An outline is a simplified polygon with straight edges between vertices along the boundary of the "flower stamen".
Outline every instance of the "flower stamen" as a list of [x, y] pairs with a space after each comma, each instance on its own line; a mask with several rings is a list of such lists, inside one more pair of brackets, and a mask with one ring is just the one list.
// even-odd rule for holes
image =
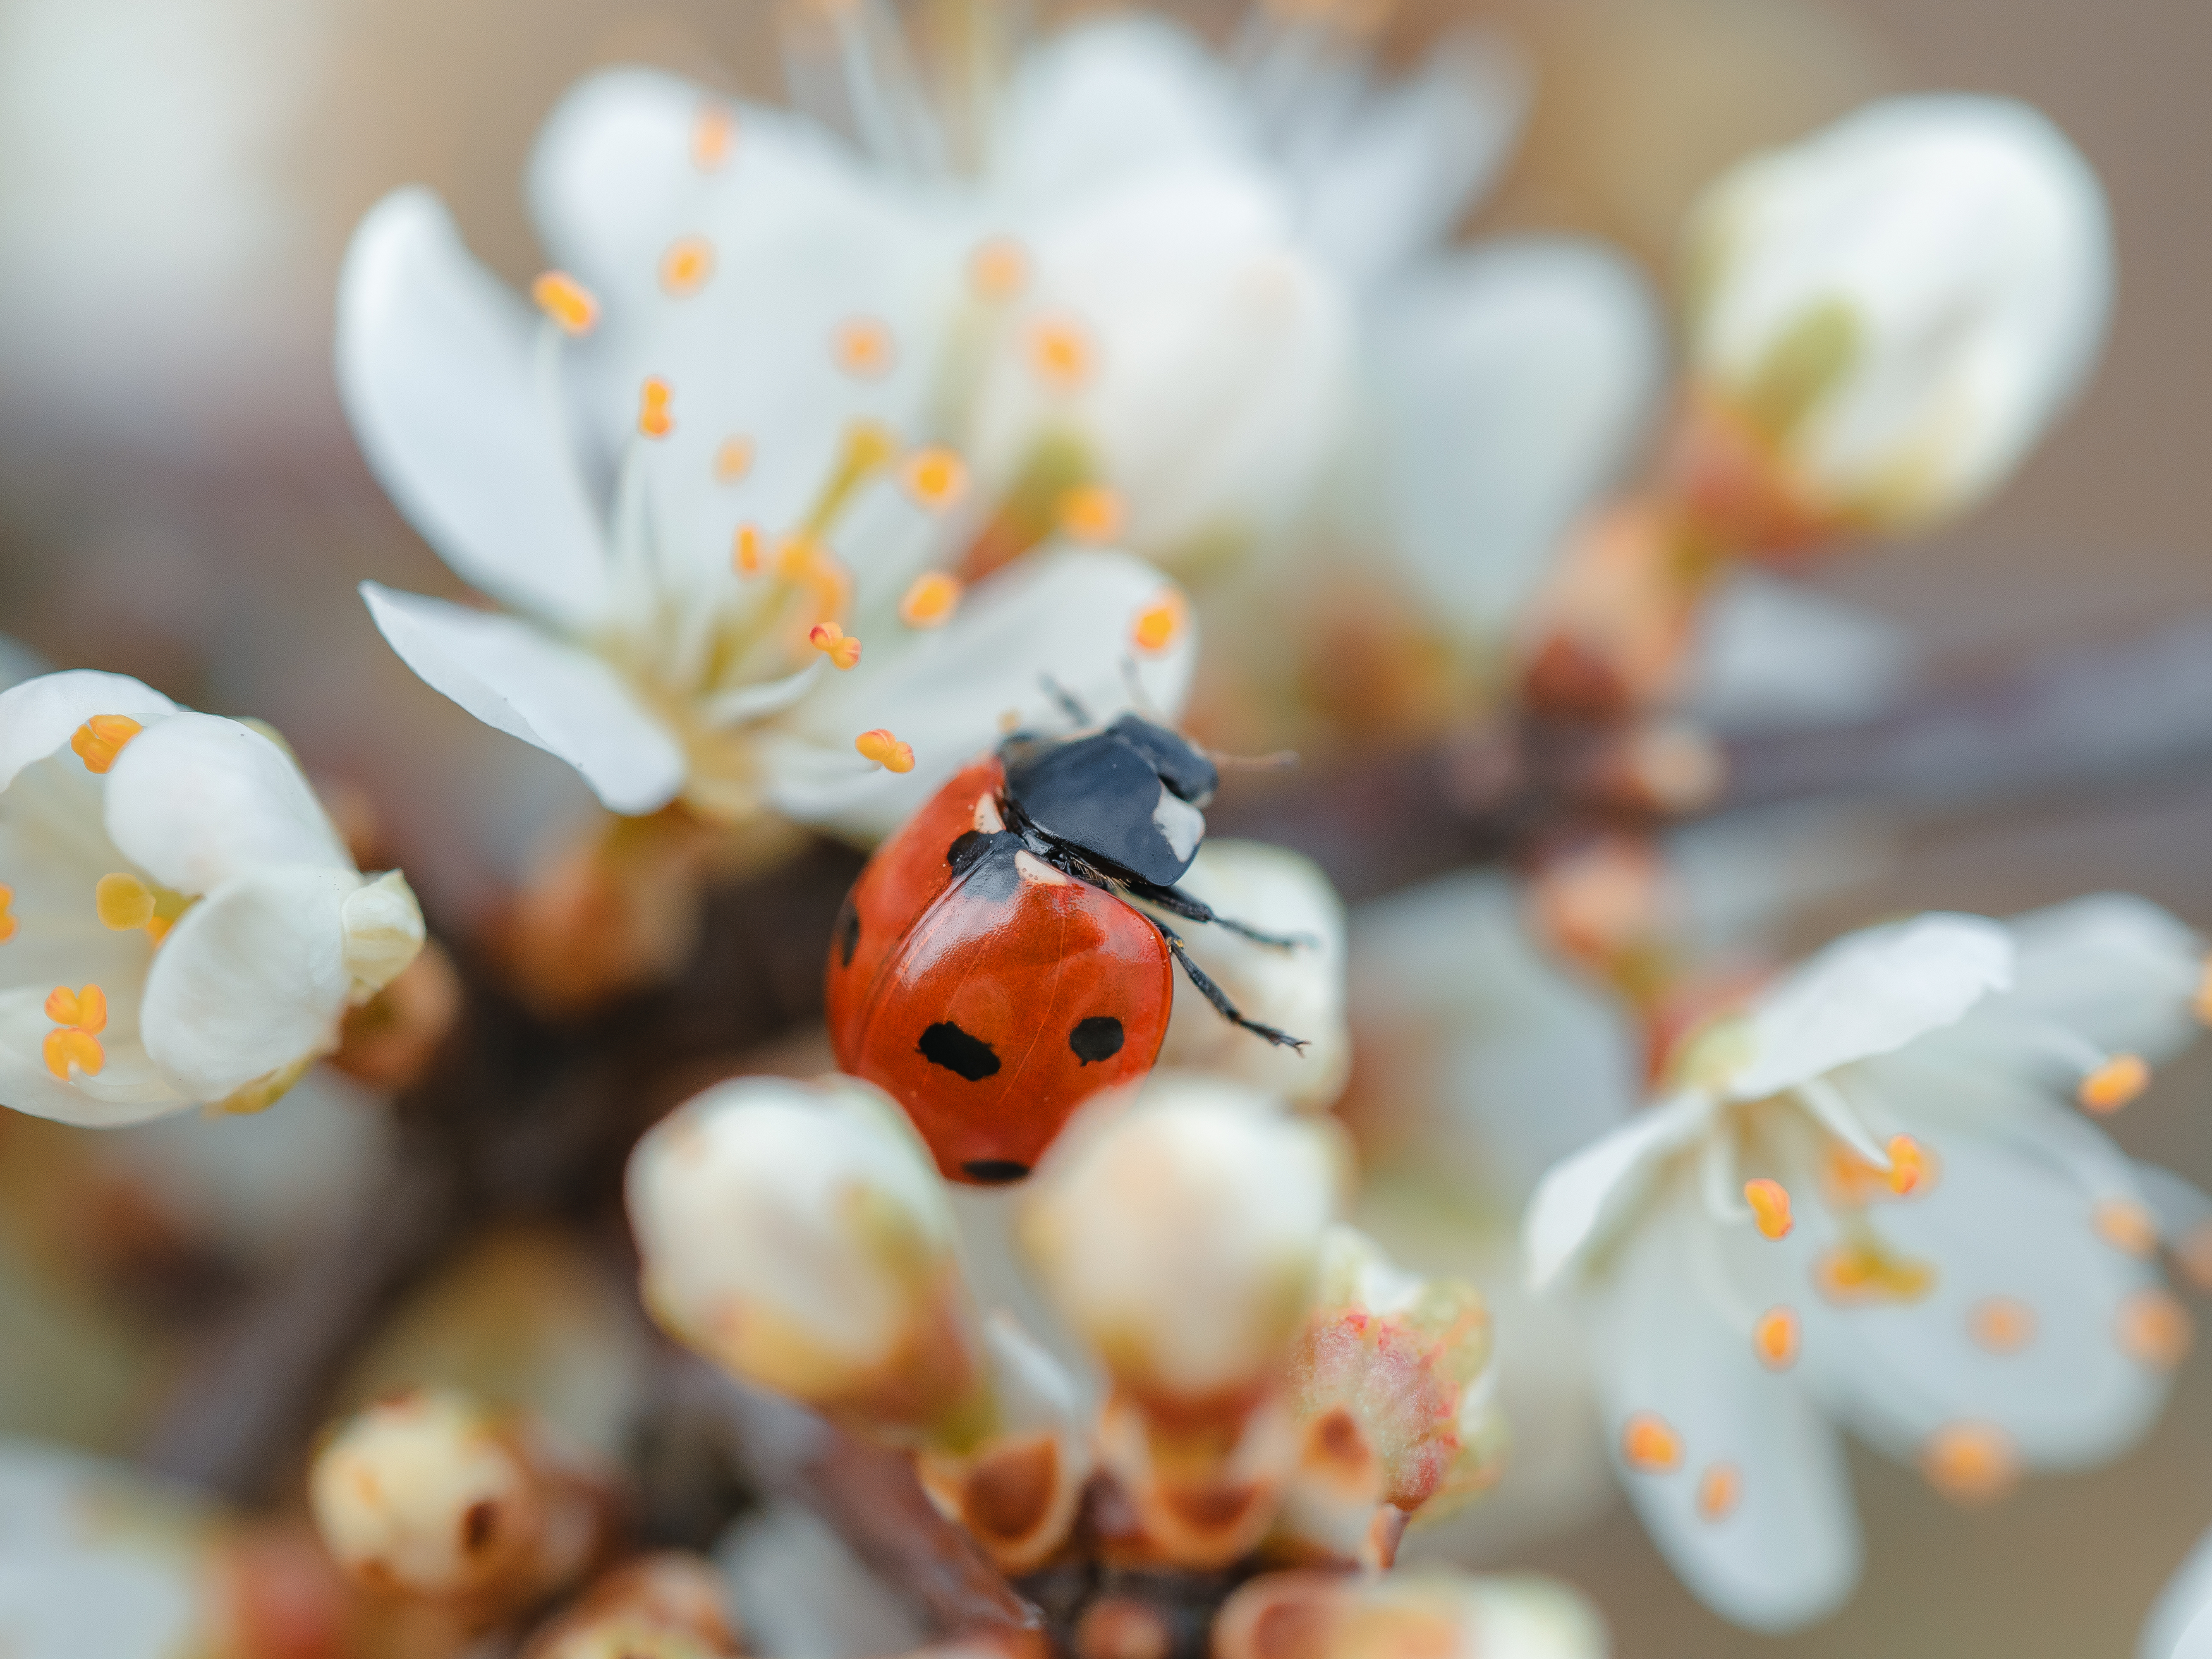
[[14, 895], [12, 888], [0, 884], [0, 943], [4, 943], [14, 936], [18, 927], [18, 921], [10, 913]]
[[840, 626], [832, 621], [815, 624], [809, 633], [809, 642], [817, 650], [828, 656], [835, 666], [842, 671], [849, 670], [857, 665], [861, 654], [861, 641], [855, 636], [844, 634]]
[[1708, 1523], [1721, 1522], [1735, 1510], [1741, 1497], [1741, 1477], [1737, 1465], [1723, 1462], [1709, 1465], [1700, 1479], [1697, 1498], [1698, 1513]]
[[750, 438], [739, 434], [727, 437], [717, 447], [712, 464], [713, 476], [717, 483], [729, 484], [741, 481], [750, 471], [755, 455], [755, 445]]
[[91, 774], [105, 775], [125, 747], [143, 729], [140, 723], [128, 717], [118, 715], [95, 715], [76, 729], [70, 739], [70, 746]]
[[1010, 237], [994, 236], [978, 244], [971, 254], [968, 264], [969, 280], [977, 296], [988, 302], [1000, 303], [1012, 299], [1028, 284], [1030, 259], [1022, 244]]
[[2137, 1362], [2159, 1370], [2171, 1370], [2179, 1365], [2193, 1343], [2193, 1323], [2186, 1308], [2169, 1292], [2158, 1287], [2146, 1287], [2130, 1295], [2121, 1304], [2116, 1320], [2115, 1336], [2122, 1350]]
[[1029, 360], [1034, 374], [1050, 388], [1060, 392], [1073, 392], [1090, 379], [1095, 366], [1095, 352], [1086, 330], [1073, 319], [1057, 318], [1039, 322], [1031, 331], [1029, 340]]
[[665, 438], [672, 429], [673, 423], [670, 408], [673, 390], [666, 379], [658, 376], [649, 376], [641, 384], [638, 429], [642, 435], [655, 439]]
[[1828, 1249], [1816, 1262], [1814, 1275], [1816, 1285], [1827, 1300], [1843, 1306], [1881, 1302], [1905, 1304], [1919, 1300], [1933, 1290], [1936, 1276], [1934, 1265], [1893, 1254], [1877, 1241], [1870, 1238]]
[[1622, 1426], [1620, 1444], [1623, 1458], [1632, 1468], [1642, 1473], [1667, 1473], [1680, 1466], [1684, 1453], [1680, 1437], [1660, 1415], [1648, 1411], [1632, 1413]]
[[874, 318], [855, 317], [841, 323], [831, 334], [831, 354], [837, 368], [857, 378], [875, 379], [888, 374], [895, 363], [896, 343], [888, 325]]
[[955, 577], [933, 571], [917, 578], [901, 599], [898, 609], [899, 618], [908, 627], [919, 629], [934, 629], [948, 621], [958, 605], [963, 588]]
[[1971, 1309], [1968, 1317], [1969, 1334], [1977, 1345], [1993, 1353], [2008, 1356], [2022, 1351], [2033, 1341], [2038, 1323], [2033, 1309], [2015, 1297], [1998, 1295], [1983, 1298]]
[[2110, 1199], [2096, 1204], [2091, 1217], [2093, 1230], [2107, 1243], [2128, 1255], [2147, 1259], [2156, 1252], [2158, 1240], [2156, 1224], [2150, 1212], [2142, 1204], [2125, 1199]]
[[1178, 589], [1170, 588], [1138, 614], [1132, 626], [1131, 639], [1136, 649], [1148, 655], [1158, 656], [1171, 647], [1182, 633], [1188, 620], [1188, 604]]
[[662, 289], [672, 297], [688, 297], [698, 292], [714, 273], [714, 254], [712, 244], [704, 237], [694, 234], [680, 237], [668, 246], [659, 263], [659, 276]]
[[727, 161], [734, 143], [737, 123], [733, 113], [725, 106], [716, 102], [702, 105], [693, 127], [690, 148], [690, 158], [696, 170], [710, 173], [720, 169]]
[[531, 289], [532, 300], [544, 313], [565, 332], [573, 337], [585, 335], [597, 324], [600, 308], [596, 296], [574, 277], [558, 270], [548, 270], [534, 279]]
[[113, 931], [130, 931], [144, 927], [155, 918], [155, 896], [152, 890], [137, 877], [126, 872], [115, 872], [102, 876], [95, 884], [95, 908], [102, 925]]
[[762, 567], [763, 537], [757, 525], [748, 523], [738, 526], [733, 538], [732, 562], [735, 570], [741, 577], [757, 574]]
[[906, 493], [918, 505], [931, 512], [943, 512], [956, 505], [965, 494], [968, 479], [966, 465], [957, 452], [945, 447], [930, 447], [914, 453], [901, 469], [900, 482]]
[[2100, 1115], [2116, 1112], [2142, 1094], [2150, 1081], [2150, 1070], [2146, 1061], [2133, 1054], [2118, 1054], [2103, 1061], [2083, 1078], [2076, 1095], [2082, 1108]]
[[69, 1081], [72, 1066], [88, 1076], [97, 1075], [105, 1065], [104, 1048], [97, 1039], [107, 1022], [106, 1001], [101, 987], [91, 983], [75, 992], [58, 985], [45, 1000], [45, 1012], [59, 1029], [47, 1034], [42, 1047], [42, 1057], [50, 1073], [61, 1081]]
[[1107, 486], [1093, 483], [1070, 489], [1060, 497], [1057, 515], [1060, 530], [1072, 540], [1087, 545], [1105, 545], [1120, 538], [1126, 521], [1125, 507], [1119, 494]]
[[862, 757], [891, 772], [902, 774], [913, 770], [915, 762], [911, 746], [897, 739], [889, 729], [877, 728], [862, 733], [855, 739], [854, 747]]
[[1781, 1183], [1769, 1177], [1758, 1177], [1745, 1183], [1742, 1195], [1752, 1211], [1760, 1233], [1769, 1240], [1778, 1241], [1788, 1236], [1794, 1225], [1790, 1194]]
[[1788, 1370], [1796, 1364], [1800, 1350], [1802, 1327], [1798, 1315], [1789, 1306], [1776, 1306], [1761, 1316], [1753, 1328], [1753, 1344], [1755, 1356], [1767, 1370], [1778, 1372]]
[[1946, 1425], [1931, 1435], [1923, 1447], [1920, 1462], [1923, 1474], [1941, 1493], [1958, 1503], [1989, 1502], [2005, 1494], [2018, 1481], [2021, 1462], [2009, 1436], [1991, 1424], [1962, 1421]]

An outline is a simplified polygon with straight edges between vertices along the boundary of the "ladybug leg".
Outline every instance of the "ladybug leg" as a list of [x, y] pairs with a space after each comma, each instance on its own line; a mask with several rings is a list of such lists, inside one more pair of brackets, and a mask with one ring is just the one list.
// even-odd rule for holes
[[1214, 912], [1209, 906], [1172, 886], [1157, 886], [1148, 884], [1124, 883], [1129, 893], [1186, 920], [1215, 925], [1261, 944], [1280, 949], [1317, 946], [1320, 941], [1308, 934], [1283, 935], [1267, 933]]
[[1054, 698], [1079, 728], [1090, 726], [1092, 722], [1089, 712], [1080, 702], [1048, 674], [1041, 677], [1041, 684], [1048, 694]]
[[1146, 917], [1159, 932], [1191, 983], [1226, 1020], [1279, 1046], [1288, 1046], [1302, 1052], [1309, 1040], [1297, 1038], [1273, 1026], [1251, 1020], [1243, 1016], [1224, 991], [1192, 960], [1180, 935], [1155, 918]]

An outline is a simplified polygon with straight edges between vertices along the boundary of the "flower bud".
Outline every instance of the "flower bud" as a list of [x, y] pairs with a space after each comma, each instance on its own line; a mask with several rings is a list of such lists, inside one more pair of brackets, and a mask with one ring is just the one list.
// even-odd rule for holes
[[309, 1493], [316, 1524], [330, 1553], [349, 1574], [370, 1589], [430, 1598], [502, 1602], [524, 1601], [559, 1583], [582, 1565], [595, 1543], [596, 1522], [580, 1488], [546, 1467], [513, 1425], [499, 1422], [465, 1396], [448, 1391], [417, 1390], [370, 1407], [346, 1424], [315, 1459]]
[[1269, 1574], [1247, 1583], [1224, 1604], [1214, 1626], [1212, 1650], [1217, 1659], [1601, 1659], [1609, 1648], [1603, 1625], [1585, 1600], [1567, 1588], [1528, 1574], [1479, 1577], [1431, 1569], [1375, 1577], [1305, 1572]]
[[1687, 448], [1686, 489], [1692, 516], [1745, 550], [1776, 550], [1837, 532], [1921, 529], [1965, 511], [2001, 484], [2092, 368], [2104, 333], [2111, 290], [2110, 234], [2099, 182], [2065, 137], [2034, 109], [2008, 100], [1954, 94], [1893, 99], [1872, 105], [1797, 145], [1743, 162], [1711, 187], [1693, 216], [1689, 243], [1690, 353], [1701, 406]]
[[1285, 1117], [1265, 1095], [1200, 1075], [1158, 1074], [1134, 1098], [1112, 1097], [1083, 1117], [1041, 1167], [1022, 1220], [1022, 1240], [1060, 1310], [1097, 1349], [1115, 1381], [1158, 1411], [1180, 1411], [1251, 1401], [1276, 1376], [1311, 1290], [1323, 1231], [1337, 1211], [1345, 1158], [1334, 1125]]
[[811, 1085], [759, 1077], [718, 1085], [678, 1109], [640, 1141], [628, 1169], [628, 1205], [641, 1259], [643, 1297], [662, 1326], [736, 1376], [887, 1437], [964, 1449], [985, 1425], [990, 1404], [970, 1304], [954, 1254], [954, 1223], [928, 1153], [896, 1106], [871, 1085], [835, 1075]]
[[1486, 1485], [1498, 1474], [1504, 1429], [1495, 1408], [1491, 1323], [1483, 1299], [1474, 1287], [1456, 1280], [1427, 1279], [1395, 1267], [1370, 1238], [1341, 1224], [1327, 1234], [1316, 1294], [1291, 1363], [1287, 1399], [1301, 1447], [1280, 1529], [1288, 1540], [1334, 1555], [1387, 1566], [1406, 1521], [1417, 1512], [1437, 1514]]
[[726, 1607], [722, 1580], [709, 1563], [693, 1556], [672, 1552], [635, 1559], [594, 1582], [567, 1614], [538, 1634], [525, 1652], [525, 1659], [729, 1659], [742, 1650]]

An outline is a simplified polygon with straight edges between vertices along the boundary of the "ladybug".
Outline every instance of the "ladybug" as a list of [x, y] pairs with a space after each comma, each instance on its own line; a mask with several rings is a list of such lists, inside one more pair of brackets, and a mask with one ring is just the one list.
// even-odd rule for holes
[[[1303, 1049], [1304, 1041], [1246, 1018], [1191, 958], [1178, 932], [1129, 899], [1197, 923], [1214, 923], [1279, 949], [1301, 945], [1224, 919], [1175, 885], [1195, 858], [1218, 776], [1214, 763], [1176, 732], [1133, 714], [1060, 738], [1019, 731], [954, 777], [873, 855], [844, 901], [834, 928], [826, 986], [830, 1025], [839, 1067], [882, 1087], [904, 1105], [949, 1180], [996, 1184], [1024, 1177], [1079, 1103], [1101, 1090], [1143, 1076], [1155, 1062], [1172, 1005], [1174, 962], [1224, 1018], [1271, 1042]], [[1072, 716], [1087, 726], [1082, 709], [1062, 694]]]

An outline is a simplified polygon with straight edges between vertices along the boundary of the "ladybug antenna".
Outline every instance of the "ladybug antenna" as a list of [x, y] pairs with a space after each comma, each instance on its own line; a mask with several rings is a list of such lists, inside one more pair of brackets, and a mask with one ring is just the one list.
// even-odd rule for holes
[[1176, 723], [1164, 715], [1152, 702], [1142, 682], [1134, 659], [1126, 654], [1120, 659], [1123, 678], [1133, 709], [1150, 723], [1173, 730]]
[[1092, 723], [1090, 714], [1079, 700], [1064, 688], [1050, 674], [1040, 675], [1040, 683], [1044, 690], [1060, 707], [1078, 727], [1085, 726]]

